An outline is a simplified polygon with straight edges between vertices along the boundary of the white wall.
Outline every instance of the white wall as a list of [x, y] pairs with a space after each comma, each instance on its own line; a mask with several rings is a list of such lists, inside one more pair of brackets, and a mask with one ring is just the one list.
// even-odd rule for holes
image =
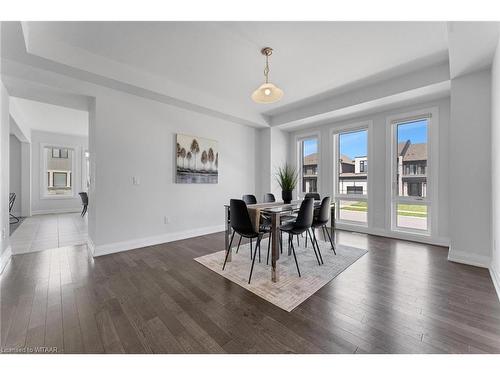
[[277, 128], [271, 128], [270, 132], [271, 136], [270, 150], [271, 157], [270, 164], [271, 186], [270, 190], [275, 196], [277, 200], [281, 200], [281, 189], [276, 179], [275, 174], [278, 168], [283, 166], [288, 161], [289, 139], [289, 133]]
[[0, 274], [10, 258], [9, 233], [9, 214], [8, 212], [9, 176], [9, 96], [2, 82], [0, 80], [0, 91], [1, 95], [0, 108], [0, 164], [1, 170], [0, 175], [1, 179], [0, 184]]
[[491, 227], [492, 233], [492, 255], [490, 271], [498, 293], [500, 297], [500, 204], [500, 153], [498, 152], [500, 143], [500, 40], [496, 52], [491, 71], [492, 76], [491, 79], [492, 84], [491, 89], [491, 121], [492, 125], [491, 132], [491, 150], [496, 150], [491, 155], [491, 168], [492, 172], [491, 176], [492, 184], [492, 223]]
[[[118, 251], [195, 235], [223, 230], [224, 220], [224, 205], [232, 198], [256, 191], [257, 130], [244, 126], [113, 90], [99, 89], [96, 93], [95, 124], [91, 110], [90, 122], [91, 150], [91, 161], [95, 174], [91, 188], [91, 196], [95, 201], [95, 217], [89, 217], [96, 224], [89, 231], [95, 255]], [[174, 184], [175, 162], [175, 136], [178, 132], [217, 140], [219, 151], [219, 184]], [[140, 185], [132, 185], [132, 176], [139, 177]], [[170, 221], [165, 224], [164, 216]]]
[[[32, 170], [32, 197], [31, 201], [33, 214], [59, 213], [62, 212], [76, 212], [81, 211], [81, 200], [78, 194], [82, 189], [82, 178], [81, 174], [82, 168], [82, 154], [85, 149], [88, 149], [88, 137], [85, 137], [32, 130], [31, 134], [32, 148], [32, 162], [31, 166]], [[43, 198], [40, 186], [40, 181], [42, 164], [41, 159], [41, 148], [44, 144], [58, 146], [65, 146], [75, 149], [75, 161], [76, 169], [73, 173], [74, 197], [56, 198]]]
[[449, 259], [479, 266], [488, 267], [490, 262], [491, 248], [491, 152], [490, 148], [491, 140], [491, 74], [489, 69], [453, 79], [451, 83], [451, 123], [449, 140], [450, 158], [450, 187], [449, 191], [450, 199], [450, 219], [449, 223], [451, 243]]
[[439, 187], [437, 203], [439, 214], [439, 218], [436, 232], [428, 242], [446, 245], [449, 241], [448, 213], [449, 207], [448, 168], [448, 136], [450, 124], [450, 101], [448, 97], [443, 99], [411, 106], [407, 106], [382, 112], [365, 115], [313, 128], [293, 132], [290, 136], [289, 162], [296, 166], [297, 160], [297, 138], [307, 135], [318, 135], [320, 140], [319, 171], [319, 192], [321, 196], [327, 195], [332, 196], [333, 188], [333, 145], [332, 130], [341, 128], [354, 124], [371, 122], [370, 146], [368, 161], [370, 178], [369, 205], [368, 217], [371, 224], [370, 229], [358, 228], [358, 230], [381, 235], [398, 236], [390, 231], [389, 209], [386, 202], [387, 184], [386, 172], [387, 164], [386, 154], [388, 138], [387, 133], [387, 118], [391, 116], [430, 108], [437, 107], [439, 112], [438, 136], [439, 142]]
[[21, 212], [22, 200], [21, 177], [22, 173], [22, 169], [21, 142], [17, 138], [17, 137], [11, 134], [9, 138], [9, 147], [10, 151], [9, 162], [10, 168], [9, 193], [16, 193], [16, 199], [11, 212], [16, 216], [20, 216]]

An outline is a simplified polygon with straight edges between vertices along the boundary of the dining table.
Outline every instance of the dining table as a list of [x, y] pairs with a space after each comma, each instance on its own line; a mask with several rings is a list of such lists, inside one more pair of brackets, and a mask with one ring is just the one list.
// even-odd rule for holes
[[[277, 268], [278, 261], [280, 257], [280, 228], [283, 217], [288, 217], [299, 211], [302, 200], [294, 200], [289, 203], [277, 202], [250, 204], [247, 207], [254, 228], [258, 233], [260, 222], [264, 216], [270, 219], [271, 257], [271, 281], [276, 283], [279, 279]], [[225, 204], [225, 247], [227, 258], [227, 262], [231, 262], [232, 258], [232, 250], [229, 246], [232, 232], [229, 204]], [[329, 227], [331, 239], [334, 239], [335, 223], [335, 203], [330, 203], [330, 223]], [[314, 210], [319, 209], [321, 202], [314, 200]], [[291, 248], [288, 244], [288, 255], [291, 255]]]

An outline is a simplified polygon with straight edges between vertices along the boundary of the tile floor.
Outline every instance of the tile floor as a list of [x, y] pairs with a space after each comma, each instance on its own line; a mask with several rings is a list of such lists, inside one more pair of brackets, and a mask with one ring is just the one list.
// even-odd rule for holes
[[79, 213], [66, 213], [60, 214], [36, 215], [31, 217], [27, 217], [19, 227], [12, 235], [10, 239], [13, 253], [18, 254], [74, 245], [86, 244], [88, 235], [87, 226], [87, 215], [83, 219]]

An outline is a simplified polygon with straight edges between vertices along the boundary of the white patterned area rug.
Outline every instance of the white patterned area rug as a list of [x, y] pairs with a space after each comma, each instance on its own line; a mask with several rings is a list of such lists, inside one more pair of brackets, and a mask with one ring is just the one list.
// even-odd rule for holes
[[195, 260], [208, 268], [286, 311], [290, 312], [326, 284], [332, 280], [360, 258], [368, 252], [363, 249], [340, 245], [336, 245], [337, 256], [333, 254], [330, 243], [318, 240], [324, 264], [319, 266], [310, 243], [306, 249], [304, 245], [304, 238], [300, 239], [300, 247], [294, 244], [301, 275], [299, 279], [293, 255], [288, 256], [287, 241], [283, 240], [283, 253], [277, 263], [278, 277], [278, 282], [274, 283], [271, 280], [271, 265], [266, 265], [267, 245], [267, 238], [262, 240], [261, 249], [261, 263], [258, 262], [258, 253], [250, 285], [248, 281], [251, 265], [249, 244], [241, 245], [238, 254], [233, 246], [232, 261], [227, 263], [224, 272], [222, 268], [225, 254], [224, 250], [196, 258]]

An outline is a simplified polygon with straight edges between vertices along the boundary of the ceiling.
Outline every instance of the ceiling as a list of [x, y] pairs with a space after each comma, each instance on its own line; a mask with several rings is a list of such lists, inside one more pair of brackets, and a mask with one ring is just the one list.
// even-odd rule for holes
[[[24, 45], [9, 48], [40, 59], [40, 63], [54, 62], [67, 75], [70, 68], [82, 76], [92, 74], [94, 82], [109, 86], [111, 82], [125, 83], [131, 92], [255, 127], [282, 126], [294, 116], [301, 120], [301, 124], [318, 120], [317, 115], [323, 111], [328, 119], [332, 101], [338, 103], [334, 109], [361, 104], [364, 86], [387, 80], [386, 88], [371, 87], [371, 94], [362, 99], [374, 102], [384, 96], [393, 98], [394, 103], [404, 99], [397, 96], [391, 79], [405, 80], [407, 74], [437, 64], [446, 65], [446, 72], [435, 77], [427, 83], [436, 87], [432, 92], [424, 89], [417, 78], [413, 87], [400, 88], [407, 92], [435, 94], [443, 92], [443, 82], [450, 80], [449, 57], [459, 55], [458, 60], [466, 60], [469, 53], [451, 54], [450, 45], [462, 46], [458, 38], [452, 44], [449, 39], [466, 33], [472, 40], [479, 23], [457, 23], [454, 32], [446, 22], [20, 22], [17, 40]], [[271, 46], [275, 51], [270, 60], [270, 81], [282, 88], [285, 94], [282, 100], [273, 104], [255, 104], [249, 96], [263, 81], [264, 57], [259, 53], [263, 46]], [[317, 101], [324, 106], [309, 116], [294, 115]], [[350, 90], [352, 94], [348, 101], [343, 94]], [[497, 23], [489, 23], [491, 29], [498, 29]], [[463, 24], [474, 30], [464, 30]]]
[[10, 97], [10, 101], [9, 106], [15, 108], [11, 113], [19, 127], [27, 131], [36, 130], [73, 135], [80, 136], [88, 136], [89, 122], [88, 112], [30, 100], [14, 97]]

